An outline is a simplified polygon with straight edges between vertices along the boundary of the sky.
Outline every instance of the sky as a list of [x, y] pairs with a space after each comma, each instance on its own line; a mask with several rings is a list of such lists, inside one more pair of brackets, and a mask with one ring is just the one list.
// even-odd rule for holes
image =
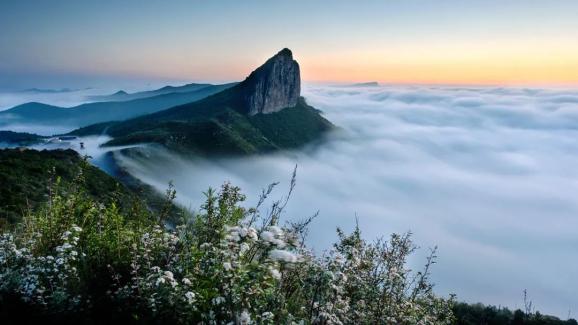
[[578, 1], [492, 0], [437, 0], [324, 1], [312, 0], [278, 1], [201, 1], [187, 0], [165, 1], [149, 0], [97, 1], [57, 0], [47, 1], [1, 0], [0, 8], [0, 88], [37, 87], [90, 87], [114, 81], [138, 82], [171, 81], [175, 82], [239, 80], [283, 47], [290, 47], [301, 66], [303, 80], [311, 82], [337, 82], [378, 81], [388, 83], [447, 84], [578, 85]]

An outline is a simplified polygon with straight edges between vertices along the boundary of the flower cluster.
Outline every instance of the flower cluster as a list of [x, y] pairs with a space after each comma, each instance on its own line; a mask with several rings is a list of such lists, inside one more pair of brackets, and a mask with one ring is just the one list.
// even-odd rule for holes
[[[10, 290], [19, 294], [24, 301], [45, 306], [54, 310], [73, 310], [81, 304], [82, 296], [78, 293], [77, 286], [80, 281], [77, 266], [79, 256], [78, 243], [82, 229], [76, 225], [72, 225], [69, 230], [65, 231], [60, 237], [60, 244], [54, 248], [54, 254], [33, 254], [36, 239], [31, 239], [19, 248], [12, 234], [5, 234], [0, 237], [0, 290], [5, 291]], [[37, 234], [38, 239], [42, 234]]]

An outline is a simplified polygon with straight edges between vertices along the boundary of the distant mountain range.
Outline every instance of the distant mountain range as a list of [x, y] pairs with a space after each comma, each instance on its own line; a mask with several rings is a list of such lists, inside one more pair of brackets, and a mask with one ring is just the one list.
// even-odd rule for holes
[[379, 83], [377, 82], [364, 82], [360, 83], [357, 83], [346, 85], [346, 87], [378, 87], [379, 85]]
[[[116, 101], [88, 103], [71, 108], [65, 108], [38, 103], [26, 103], [0, 113], [0, 125], [13, 123], [67, 126], [80, 126], [68, 135], [82, 136], [106, 133], [114, 138], [104, 146], [124, 145], [142, 143], [155, 143], [179, 152], [207, 155], [225, 155], [250, 154], [298, 147], [320, 138], [322, 134], [332, 129], [333, 125], [322, 116], [318, 110], [308, 105], [300, 95], [301, 85], [299, 64], [294, 60], [290, 49], [284, 49], [253, 71], [243, 82], [220, 85], [190, 84], [178, 87], [167, 86], [156, 90], [131, 94], [122, 91], [99, 98], [103, 100], [112, 99]], [[0, 141], [21, 145], [46, 138], [26, 133], [3, 132], [0, 136]]]
[[25, 89], [21, 91], [24, 92], [31, 93], [52, 94], [63, 93], [76, 92], [78, 91], [91, 89], [92, 88], [76, 89], [65, 88], [57, 89], [50, 89], [32, 88], [28, 88], [30, 89]]
[[[174, 106], [196, 101], [236, 85], [234, 83], [221, 85], [193, 84], [181, 87], [166, 87], [155, 91], [132, 94], [139, 99], [120, 101], [99, 102], [83, 104], [70, 108], [66, 108], [34, 102], [23, 104], [4, 111], [0, 112], [0, 127], [12, 124], [53, 125], [76, 127], [81, 127], [100, 122], [123, 120], [163, 110]], [[174, 88], [174, 92], [169, 91]]]
[[291, 51], [284, 49], [268, 60], [260, 67], [254, 71], [241, 83], [201, 100], [121, 122], [94, 125], [72, 133], [79, 135], [105, 132], [114, 138], [107, 145], [122, 145], [140, 143], [156, 143], [177, 151], [202, 154], [249, 154], [301, 146], [318, 138], [325, 132], [333, 128], [332, 124], [320, 115], [319, 111], [308, 105], [300, 95], [300, 72], [298, 63], [293, 59]]
[[[133, 93], [128, 93], [122, 90], [110, 95], [89, 96], [88, 99], [95, 101], [125, 101], [156, 96], [160, 95], [164, 95], [174, 93], [182, 93], [193, 92], [198, 91], [204, 88], [211, 87], [215, 86], [211, 84], [202, 84], [192, 83], [181, 86], [166, 86], [159, 89], [149, 91], [145, 91]], [[236, 83], [232, 83], [229, 85], [233, 85]]]

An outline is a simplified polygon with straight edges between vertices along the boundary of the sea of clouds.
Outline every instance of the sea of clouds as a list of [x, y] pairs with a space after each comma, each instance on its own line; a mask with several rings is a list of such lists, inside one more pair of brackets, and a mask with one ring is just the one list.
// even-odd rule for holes
[[412, 231], [416, 242], [422, 249], [411, 265], [419, 266], [430, 247], [439, 246], [438, 259], [433, 276], [439, 294], [456, 293], [461, 300], [522, 308], [522, 292], [525, 288], [539, 310], [565, 317], [571, 312], [575, 318], [578, 311], [578, 174], [578, 91], [566, 90], [405, 86], [365, 87], [307, 86], [303, 93], [310, 104], [322, 110], [327, 118], [341, 128], [324, 142], [301, 151], [239, 159], [185, 160], [159, 150], [153, 159], [122, 158], [119, 162], [135, 176], [163, 191], [171, 180], [176, 186], [179, 202], [194, 209], [202, 203], [202, 191], [228, 180], [248, 193], [249, 204], [254, 204], [262, 188], [275, 181], [281, 182], [275, 195], [281, 198], [289, 182], [294, 165], [298, 165], [297, 187], [286, 212], [286, 219], [301, 219], [320, 211], [312, 226], [309, 242], [319, 251], [326, 249], [335, 239], [336, 226], [351, 231], [357, 218], [365, 237], [370, 239], [396, 232]]
[[[281, 182], [272, 197], [283, 197], [288, 186], [293, 169], [297, 164], [297, 186], [286, 211], [285, 220], [303, 219], [319, 211], [317, 219], [312, 223], [309, 242], [319, 252], [328, 248], [335, 239], [336, 226], [351, 232], [357, 219], [365, 237], [371, 239], [397, 232], [413, 231], [415, 242], [422, 248], [411, 262], [416, 268], [422, 264], [429, 248], [438, 246], [438, 261], [433, 270], [436, 291], [441, 294], [455, 293], [462, 300], [520, 308], [523, 304], [522, 291], [527, 290], [537, 309], [565, 318], [569, 314], [578, 318], [578, 168], [578, 90], [477, 87], [390, 86], [374, 87], [308, 86], [302, 89], [308, 103], [323, 111], [325, 117], [340, 127], [320, 143], [301, 150], [253, 157], [210, 160], [181, 158], [160, 149], [149, 148], [149, 156], [132, 158], [117, 154], [118, 162], [133, 175], [164, 192], [170, 180], [176, 185], [178, 203], [197, 210], [203, 199], [202, 193], [210, 186], [217, 188], [226, 180], [240, 186], [248, 196], [248, 205], [254, 205], [262, 189], [272, 182]], [[76, 140], [71, 146], [94, 157], [94, 163], [108, 170], [111, 166], [98, 144], [108, 140], [106, 136]], [[83, 99], [76, 96], [52, 95], [52, 103], [75, 103]], [[26, 98], [10, 98], [11, 105], [23, 103]], [[13, 126], [29, 132], [36, 131], [27, 126]], [[56, 126], [38, 130], [47, 135]], [[78, 140], [87, 143], [84, 151], [79, 149]]]

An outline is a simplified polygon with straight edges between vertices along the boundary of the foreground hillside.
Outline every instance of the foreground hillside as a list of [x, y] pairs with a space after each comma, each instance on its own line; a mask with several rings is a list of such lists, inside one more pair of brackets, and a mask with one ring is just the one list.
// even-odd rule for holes
[[[33, 211], [41, 204], [45, 203], [58, 183], [65, 188], [69, 188], [74, 184], [82, 187], [85, 192], [92, 198], [100, 202], [108, 203], [116, 198], [127, 202], [131, 201], [131, 193], [120, 183], [99, 169], [84, 162], [82, 158], [73, 150], [61, 150], [45, 151], [10, 149], [2, 149], [0, 153], [0, 201], [0, 224], [12, 224], [20, 219], [27, 210]], [[77, 181], [81, 167], [83, 182]]]
[[357, 230], [350, 234], [338, 232], [339, 238], [332, 253], [321, 258], [313, 255], [304, 243], [308, 220], [283, 226], [280, 218], [285, 204], [277, 201], [266, 215], [255, 209], [240, 207], [245, 198], [237, 187], [226, 184], [217, 192], [210, 190], [200, 213], [174, 228], [165, 227], [163, 216], [140, 210], [120, 211], [114, 203], [104, 204], [95, 200], [83, 187], [73, 186], [57, 186], [46, 205], [24, 217], [20, 227], [0, 236], [0, 318], [5, 323], [17, 322], [100, 323], [122, 322], [129, 323], [191, 323], [222, 324], [233, 322], [238, 324], [341, 323], [379, 323], [383, 321], [410, 324], [423, 320], [429, 323], [452, 324], [451, 301], [435, 296], [428, 279], [430, 259], [424, 273], [413, 273], [405, 265], [407, 256], [415, 249], [408, 235], [393, 235], [388, 242], [365, 243]]

